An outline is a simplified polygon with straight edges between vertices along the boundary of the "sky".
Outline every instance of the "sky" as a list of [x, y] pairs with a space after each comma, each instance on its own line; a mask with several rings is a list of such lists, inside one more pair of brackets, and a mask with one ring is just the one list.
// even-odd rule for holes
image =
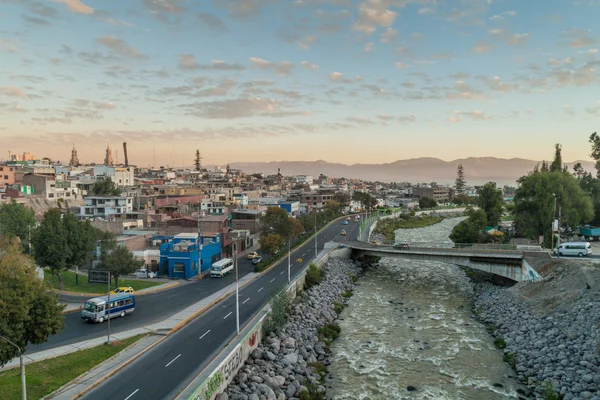
[[123, 162], [122, 142], [126, 141], [131, 165], [192, 165], [196, 148], [201, 152], [204, 164], [223, 165], [230, 162], [323, 160], [342, 163], [382, 163], [418, 157], [436, 157], [445, 160], [473, 157], [552, 159], [554, 143], [562, 143], [564, 161], [589, 159], [588, 136], [600, 128], [600, 37], [597, 26], [600, 0], [188, 0], [0, 0], [0, 159], [23, 152], [68, 162], [73, 145], [78, 151], [80, 163], [102, 162], [107, 144], [119, 162]]

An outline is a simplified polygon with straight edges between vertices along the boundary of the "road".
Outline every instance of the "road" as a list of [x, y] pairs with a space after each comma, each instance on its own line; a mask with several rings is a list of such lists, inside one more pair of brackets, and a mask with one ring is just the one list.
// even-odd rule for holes
[[[235, 293], [205, 312], [181, 330], [168, 337], [164, 341], [84, 396], [85, 399], [105, 399], [124, 400], [153, 399], [172, 399], [184, 389], [236, 335]], [[240, 290], [240, 330], [264, 306], [275, 292], [287, 284], [287, 260], [285, 260]], [[342, 242], [356, 238], [359, 224], [352, 221], [344, 226], [341, 221], [331, 225], [319, 235], [318, 250], [322, 249], [325, 242], [333, 240]], [[292, 252], [292, 278], [314, 258], [314, 240]], [[339, 235], [342, 229], [348, 232], [346, 236]], [[301, 264], [297, 262], [298, 257], [303, 259]]]
[[[235, 275], [231, 274], [221, 279], [205, 279], [183, 284], [172, 289], [136, 297], [136, 309], [132, 318], [123, 318], [111, 319], [111, 333], [117, 333], [141, 327], [162, 321], [208, 296], [222, 289], [235, 281]], [[79, 311], [65, 315], [65, 328], [57, 334], [49, 337], [47, 342], [37, 345], [29, 344], [25, 354], [30, 354], [49, 349], [100, 337], [106, 335], [107, 329], [106, 324], [93, 324], [83, 323]], [[324, 229], [318, 236], [319, 243], [318, 250], [323, 249], [323, 243], [331, 240], [336, 235], [340, 233], [344, 227], [340, 221]], [[308, 242], [294, 252], [300, 256], [304, 254], [308, 260], [314, 258], [314, 239]], [[254, 271], [254, 266], [243, 256], [238, 262], [238, 269], [240, 278]], [[74, 296], [75, 301], [85, 301], [86, 297]], [[347, 228], [358, 224], [351, 221]]]

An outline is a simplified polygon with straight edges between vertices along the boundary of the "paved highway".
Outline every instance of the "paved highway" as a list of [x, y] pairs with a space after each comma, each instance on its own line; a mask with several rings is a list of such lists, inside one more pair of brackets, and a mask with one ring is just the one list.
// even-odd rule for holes
[[[186, 282], [174, 288], [160, 292], [136, 297], [136, 310], [132, 315], [125, 318], [111, 319], [111, 333], [117, 333], [141, 327], [164, 320], [182, 310], [220, 290], [235, 281], [235, 274], [231, 274], [221, 279], [204, 279], [192, 282]], [[49, 349], [100, 337], [106, 335], [107, 329], [106, 324], [90, 324], [82, 321], [80, 311], [65, 315], [65, 329], [49, 338], [47, 342], [37, 345], [30, 344], [24, 354], [29, 354]], [[318, 250], [322, 249], [325, 242], [330, 241], [344, 229], [341, 221], [323, 229], [318, 236], [319, 243]], [[293, 253], [297, 255], [295, 259], [304, 254], [308, 260], [314, 258], [314, 238]], [[243, 256], [238, 262], [238, 269], [240, 278], [254, 271], [254, 266]], [[345, 228], [352, 227], [357, 224], [352, 221]], [[87, 297], [77, 297], [77, 301], [85, 301]]]
[[[181, 330], [168, 337], [164, 341], [84, 396], [85, 399], [137, 400], [142, 399], [172, 399], [184, 389], [212, 360], [236, 334], [235, 293], [205, 312]], [[265, 305], [276, 291], [287, 284], [287, 260], [285, 260], [240, 290], [240, 330]], [[322, 249], [324, 243], [333, 240], [340, 242], [356, 238], [359, 224], [352, 221], [346, 226], [340, 221], [326, 228], [319, 236], [318, 249]], [[314, 258], [314, 240], [292, 252], [292, 278]], [[340, 236], [341, 229], [346, 230], [347, 236]], [[301, 264], [297, 262], [298, 257], [303, 259]], [[136, 317], [137, 309], [131, 316]]]

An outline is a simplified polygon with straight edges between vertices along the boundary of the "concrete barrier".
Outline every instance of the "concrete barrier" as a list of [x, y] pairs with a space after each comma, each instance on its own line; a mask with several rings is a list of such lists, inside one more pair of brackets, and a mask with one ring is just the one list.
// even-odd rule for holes
[[[184, 389], [177, 399], [200, 400], [212, 400], [226, 389], [250, 355], [262, 340], [262, 327], [270, 311], [270, 304], [267, 304], [241, 331], [239, 336], [229, 343], [221, 353]], [[349, 257], [352, 249], [346, 248], [340, 248], [338, 244], [327, 243], [324, 248], [313, 262], [321, 268], [332, 256], [343, 257]], [[285, 290], [288, 295], [292, 300], [303, 290], [306, 276], [306, 267]]]

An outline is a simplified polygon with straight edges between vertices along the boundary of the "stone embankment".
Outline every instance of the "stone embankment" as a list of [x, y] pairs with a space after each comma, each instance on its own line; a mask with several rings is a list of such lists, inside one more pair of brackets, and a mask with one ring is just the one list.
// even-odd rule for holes
[[306, 291], [293, 306], [287, 322], [278, 335], [271, 332], [253, 352], [225, 392], [219, 395], [216, 399], [271, 400], [278, 400], [308, 398], [323, 398], [326, 389], [323, 385], [327, 367], [330, 363], [330, 355], [326, 339], [319, 333], [319, 328], [334, 322], [344, 298], [343, 294], [351, 290], [354, 286], [352, 277], [362, 272], [361, 264], [349, 260], [333, 258], [324, 267], [326, 275], [321, 284], [314, 286]]
[[593, 291], [585, 287], [578, 291], [578, 298], [547, 313], [536, 313], [529, 301], [519, 295], [517, 291], [502, 288], [486, 283], [476, 284], [474, 303], [475, 316], [481, 321], [488, 324], [497, 337], [495, 343], [500, 347], [504, 347], [505, 360], [513, 365], [520, 379], [531, 388], [537, 398], [550, 399], [558, 399], [557, 392], [564, 400], [585, 399], [600, 400], [600, 301], [593, 298]]

